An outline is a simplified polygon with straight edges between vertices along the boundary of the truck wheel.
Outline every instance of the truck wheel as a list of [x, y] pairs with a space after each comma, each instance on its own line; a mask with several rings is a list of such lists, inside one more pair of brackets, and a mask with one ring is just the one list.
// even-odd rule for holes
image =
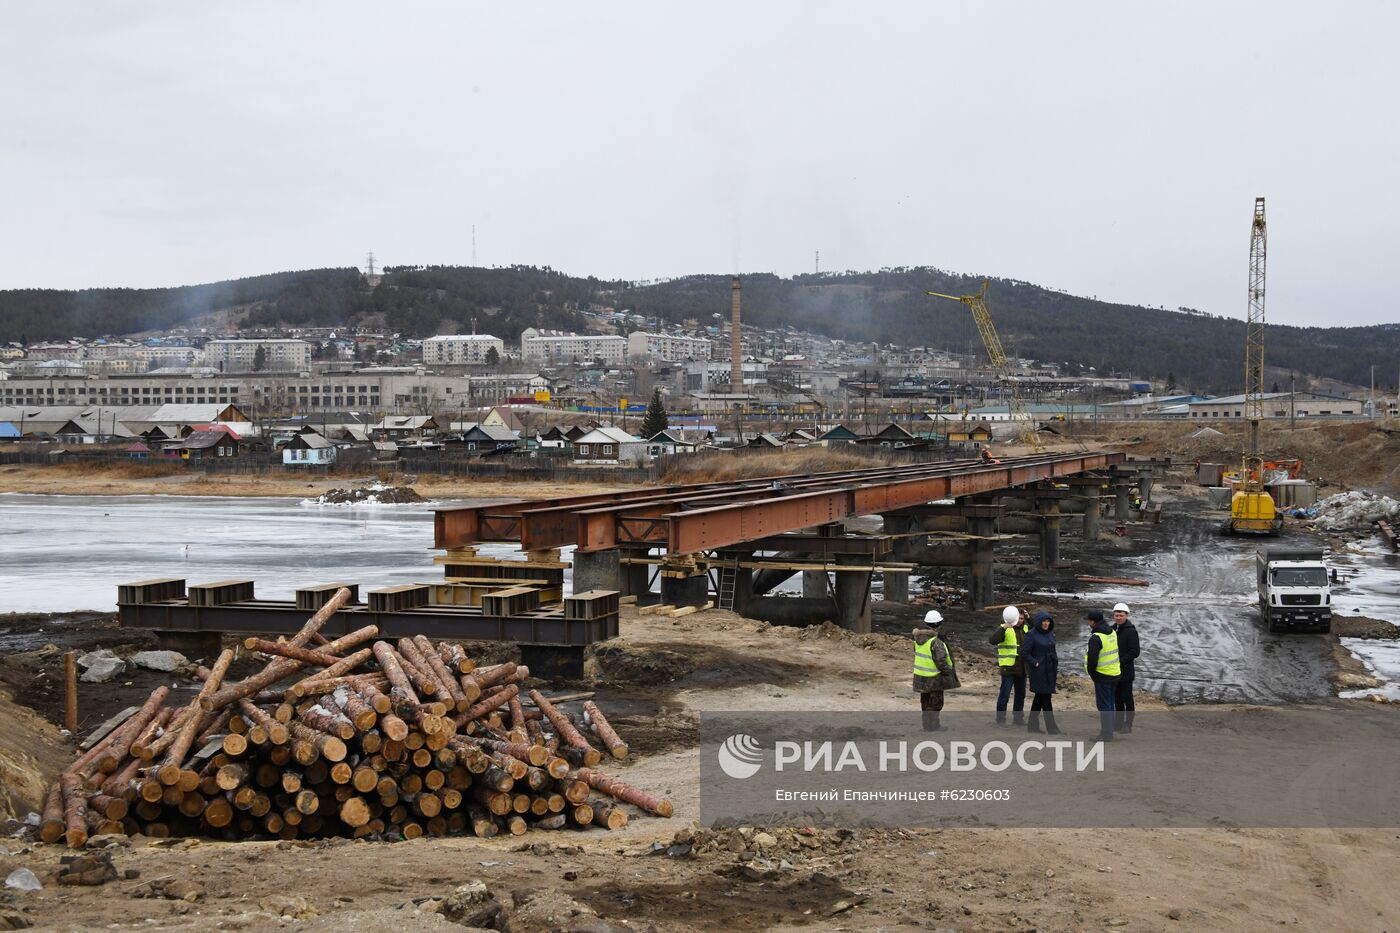
[[1323, 623], [1320, 627], [1320, 632], [1324, 634], [1330, 634], [1332, 630], [1332, 624], [1330, 620]]

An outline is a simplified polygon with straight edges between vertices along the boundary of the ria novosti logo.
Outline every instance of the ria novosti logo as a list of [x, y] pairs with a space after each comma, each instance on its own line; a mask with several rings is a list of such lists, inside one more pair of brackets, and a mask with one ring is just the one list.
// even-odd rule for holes
[[730, 736], [718, 747], [717, 758], [721, 769], [728, 777], [736, 779], [747, 779], [756, 774], [761, 768], [763, 755], [761, 744], [749, 734], [738, 733]]

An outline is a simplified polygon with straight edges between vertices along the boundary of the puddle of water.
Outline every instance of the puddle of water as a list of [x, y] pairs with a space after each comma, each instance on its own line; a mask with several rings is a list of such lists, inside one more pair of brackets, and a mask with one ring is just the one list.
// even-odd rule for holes
[[1380, 695], [1400, 702], [1400, 641], [1393, 641], [1351, 638], [1340, 638], [1342, 645], [1361, 661], [1369, 672], [1386, 683], [1377, 688], [1344, 691], [1339, 695], [1343, 698], [1363, 698], [1373, 695]]

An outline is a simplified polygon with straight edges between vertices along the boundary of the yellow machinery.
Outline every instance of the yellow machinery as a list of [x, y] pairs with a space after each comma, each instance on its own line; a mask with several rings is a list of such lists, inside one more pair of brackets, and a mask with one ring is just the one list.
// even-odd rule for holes
[[1282, 525], [1273, 500], [1264, 487], [1264, 462], [1260, 454], [1259, 439], [1260, 425], [1263, 415], [1266, 236], [1265, 199], [1261, 197], [1255, 200], [1251, 239], [1245, 345], [1245, 389], [1244, 412], [1248, 422], [1247, 445], [1243, 455], [1240, 476], [1231, 500], [1231, 514], [1227, 530], [1233, 533], [1276, 534]]
[[1007, 401], [1009, 415], [1016, 423], [1025, 425], [1023, 440], [1031, 445], [1038, 454], [1042, 451], [1035, 425], [1011, 381], [1011, 367], [1002, 345], [986, 303], [986, 297], [989, 284], [985, 279], [979, 292], [969, 295], [956, 296], [927, 291], [928, 296], [945, 298], [961, 302], [970, 308], [993, 369], [997, 376], [1002, 397]]

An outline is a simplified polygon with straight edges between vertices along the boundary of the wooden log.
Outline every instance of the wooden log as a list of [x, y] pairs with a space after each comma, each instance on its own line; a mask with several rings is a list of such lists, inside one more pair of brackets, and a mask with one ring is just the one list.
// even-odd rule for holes
[[545, 765], [545, 769], [550, 776], [556, 780], [564, 777], [568, 774], [572, 767], [569, 761], [564, 758], [550, 755]]
[[241, 699], [238, 704], [239, 709], [244, 717], [255, 727], [264, 730], [266, 741], [276, 745], [284, 745], [289, 741], [290, 732], [284, 723], [278, 722], [268, 713], [246, 699]]
[[410, 680], [399, 660], [397, 654], [389, 643], [382, 641], [376, 641], [372, 647], [375, 657], [393, 688], [398, 691], [410, 702], [414, 705], [421, 705], [421, 701], [418, 697]]
[[351, 796], [342, 803], [338, 813], [339, 819], [349, 827], [358, 827], [366, 825], [371, 819], [370, 809], [366, 801], [358, 796]]
[[[234, 658], [233, 649], [224, 649], [216, 661], [199, 692], [186, 709], [184, 721], [171, 744], [158, 773], [159, 781], [168, 786], [173, 785], [179, 779], [181, 768], [196, 738], [202, 729], [202, 719], [200, 702], [218, 690]], [[242, 739], [231, 735], [230, 738]], [[243, 744], [246, 750], [246, 739]]]
[[250, 773], [249, 765], [244, 762], [235, 762], [219, 768], [217, 774], [217, 784], [220, 789], [226, 791], [233, 791], [247, 781]]
[[547, 830], [563, 828], [566, 824], [567, 820], [567, 816], [563, 813], [553, 813], [537, 820], [534, 825], [538, 828]]
[[123, 728], [114, 733], [113, 741], [107, 745], [95, 747], [104, 749], [96, 760], [96, 769], [103, 773], [110, 773], [116, 770], [128, 755], [134, 742], [140, 737], [160, 711], [161, 707], [169, 693], [169, 687], [162, 686], [156, 688], [138, 711], [131, 718]]
[[591, 767], [601, 761], [601, 755], [560, 711], [537, 690], [532, 689], [528, 693], [536, 707], [541, 710], [563, 740], [570, 746], [584, 752], [584, 764]]
[[498, 740], [487, 737], [474, 737], [469, 740], [492, 751], [509, 755], [532, 766], [541, 767], [547, 763], [550, 757], [548, 751], [542, 746]]
[[411, 638], [405, 637], [399, 639], [397, 644], [398, 656], [401, 666], [422, 695], [436, 697], [444, 693], [445, 687], [439, 684], [435, 675], [421, 651]]
[[[301, 662], [288, 658], [281, 658], [271, 663], [262, 671], [232, 685], [226, 686], [217, 692], [201, 700], [201, 707], [208, 711], [215, 711], [257, 693], [288, 676], [303, 666]], [[340, 606], [336, 604], [342, 592], [348, 598], [349, 591], [343, 588], [306, 624], [318, 628], [326, 622]], [[371, 626], [333, 641], [326, 649], [339, 651], [359, 643], [355, 638], [361, 633], [375, 626]], [[295, 641], [302, 633], [292, 639], [293, 646], [301, 646]]]
[[78, 653], [74, 650], [70, 650], [64, 653], [65, 717], [64, 721], [65, 729], [72, 735], [77, 734], [78, 718], [78, 684], [76, 659]]
[[492, 814], [496, 816], [503, 816], [512, 811], [513, 801], [510, 794], [494, 791], [484, 786], [474, 784], [469, 791], [470, 797]]
[[81, 752], [88, 752], [99, 742], [110, 735], [113, 731], [128, 721], [140, 708], [135, 706], [125, 708], [107, 719], [91, 730], [78, 747]]
[[[286, 693], [296, 698], [320, 690], [332, 689], [341, 682], [355, 678], [366, 678], [376, 676], [369, 674], [354, 675], [350, 673], [373, 656], [369, 647], [358, 650], [323, 670], [304, 678], [291, 686]], [[372, 626], [357, 631], [354, 635], [366, 633]]]
[[61, 775], [59, 783], [61, 790], [65, 829], [64, 836], [67, 845], [71, 848], [80, 848], [86, 843], [88, 836], [86, 820], [87, 812], [87, 803], [82, 776], [75, 772], [66, 772]]
[[436, 649], [426, 637], [420, 634], [413, 637], [413, 643], [431, 670], [440, 688], [446, 693], [445, 702], [449, 699], [456, 704], [456, 712], [462, 712], [470, 705], [452, 673], [439, 655]]
[[467, 674], [473, 672], [476, 668], [476, 662], [467, 656], [461, 645], [456, 643], [443, 642], [438, 645], [439, 655], [446, 665], [458, 674]]
[[616, 799], [632, 805], [661, 817], [672, 817], [674, 810], [673, 804], [668, 800], [641, 790], [614, 778], [609, 777], [588, 767], [578, 769], [577, 775], [579, 779], [588, 783], [590, 787]]
[[466, 813], [470, 827], [474, 835], [483, 838], [491, 838], [498, 834], [499, 830], [489, 810], [473, 800], [468, 800], [465, 805]]
[[620, 829], [626, 826], [628, 822], [628, 815], [621, 807], [611, 804], [597, 804], [592, 807], [593, 815], [592, 825], [598, 825], [610, 830]]
[[519, 692], [517, 686], [513, 685], [489, 697], [484, 698], [464, 712], [458, 714], [453, 721], [460, 728], [472, 721], [482, 718], [506, 703]]
[[381, 716], [390, 713], [393, 709], [392, 699], [374, 684], [366, 684], [357, 688], [357, 692], [372, 709]]
[[518, 836], [523, 834], [528, 831], [528, 825], [522, 816], [515, 814], [507, 816], [506, 821], [507, 828], [510, 834]]
[[329, 654], [323, 651], [293, 646], [284, 642], [276, 642], [256, 637], [248, 637], [244, 642], [245, 649], [267, 655], [297, 660], [306, 665], [311, 665], [327, 668], [332, 667], [345, 659], [338, 656]]
[[[518, 667], [514, 662], [507, 662], [488, 668], [480, 668], [471, 674], [463, 675], [459, 681], [464, 690], [474, 689], [478, 691], [478, 696], [482, 695], [489, 688], [505, 682], [514, 675]], [[468, 684], [473, 685], [469, 689]]]
[[206, 722], [195, 741], [194, 747], [198, 748], [206, 744], [215, 735], [222, 733], [229, 725], [233, 718], [233, 710], [228, 707], [216, 714], [203, 714]]
[[349, 784], [354, 771], [351, 765], [343, 761], [334, 764], [330, 769], [330, 779], [333, 783], [342, 785]]
[[626, 758], [629, 750], [628, 746], [617, 734], [598, 707], [592, 700], [583, 702], [584, 720], [593, 730], [608, 749], [614, 758], [621, 760]]
[[347, 717], [359, 733], [374, 728], [378, 719], [378, 713], [356, 692], [347, 688], [339, 688], [323, 696], [323, 705], [328, 701]]
[[[297, 742], [306, 743], [313, 747], [316, 755], [332, 763], [344, 760], [348, 751], [343, 741], [336, 736], [322, 732], [301, 721], [294, 721], [288, 725], [292, 733], [295, 756]], [[303, 761], [302, 764], [310, 764], [315, 761], [314, 757], [309, 761]]]
[[299, 718], [305, 724], [315, 729], [335, 736], [344, 741], [352, 740], [357, 734], [353, 723], [341, 713], [332, 711], [321, 704], [317, 705], [302, 712]]
[[589, 798], [590, 788], [586, 781], [573, 777], [569, 777], [556, 782], [556, 788], [561, 791], [567, 801], [576, 805], [581, 804]]
[[55, 782], [51, 787], [45, 801], [42, 813], [40, 836], [43, 842], [52, 843], [63, 837], [65, 828], [64, 803], [60, 782]]
[[[296, 793], [294, 805], [296, 810], [304, 816], [310, 816], [317, 813], [320, 805], [320, 798], [313, 790], [305, 789]], [[313, 828], [307, 826], [306, 832], [315, 832]]]
[[145, 763], [141, 758], [129, 758], [122, 768], [110, 775], [102, 784], [99, 789], [101, 793], [111, 796], [117, 796], [124, 795], [128, 790], [131, 783], [136, 777]]
[[511, 740], [517, 742], [527, 741], [528, 733], [525, 727], [525, 719], [523, 706], [518, 695], [511, 697], [508, 701], [511, 725]]

